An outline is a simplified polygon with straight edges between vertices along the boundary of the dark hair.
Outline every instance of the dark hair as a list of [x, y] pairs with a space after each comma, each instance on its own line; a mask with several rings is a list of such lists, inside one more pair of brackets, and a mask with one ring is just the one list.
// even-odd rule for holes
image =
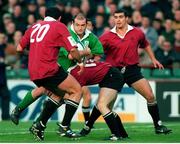
[[61, 11], [56, 7], [49, 7], [51, 8], [47, 8], [45, 12], [45, 16], [49, 16], [55, 19], [58, 19], [61, 15], [62, 17], [63, 12]]
[[115, 11], [113, 15], [116, 13], [124, 13], [124, 16], [127, 17], [129, 16], [126, 10], [122, 9], [119, 9]]

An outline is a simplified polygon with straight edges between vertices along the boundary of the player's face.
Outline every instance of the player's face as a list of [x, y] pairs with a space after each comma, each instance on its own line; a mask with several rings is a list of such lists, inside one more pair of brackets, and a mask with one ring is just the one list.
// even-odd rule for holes
[[124, 13], [115, 13], [114, 16], [114, 21], [117, 28], [122, 28], [126, 26], [128, 19], [129, 18], [125, 17]]
[[83, 35], [85, 31], [87, 25], [86, 20], [86, 19], [81, 20], [75, 19], [73, 25], [75, 32], [79, 35]]

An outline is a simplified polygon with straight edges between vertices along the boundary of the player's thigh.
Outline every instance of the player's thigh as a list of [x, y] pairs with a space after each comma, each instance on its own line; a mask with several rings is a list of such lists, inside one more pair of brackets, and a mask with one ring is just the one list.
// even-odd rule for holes
[[99, 83], [99, 87], [102, 88], [106, 88], [115, 89], [113, 90], [121, 91], [122, 88], [124, 84], [124, 80], [122, 75], [118, 69], [113, 67], [111, 67], [104, 77], [102, 81]]
[[59, 88], [58, 89], [58, 85], [62, 83], [68, 76], [68, 73], [64, 71], [60, 66], [58, 70], [53, 76], [52, 76], [40, 79], [34, 80], [33, 82], [39, 87], [43, 87], [47, 90], [59, 96], [64, 96], [65, 91]]
[[58, 88], [64, 91], [65, 91], [70, 94], [73, 93], [81, 93], [81, 87], [77, 80], [71, 75], [69, 74], [65, 80], [61, 82], [58, 86]]
[[144, 97], [147, 99], [154, 97], [151, 87], [149, 83], [146, 79], [142, 78], [144, 79], [141, 79], [137, 81], [130, 85], [134, 88], [134, 89]]

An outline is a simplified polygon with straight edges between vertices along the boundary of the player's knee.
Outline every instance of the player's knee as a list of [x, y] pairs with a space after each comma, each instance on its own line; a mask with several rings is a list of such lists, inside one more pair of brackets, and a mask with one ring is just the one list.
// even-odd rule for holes
[[107, 107], [104, 103], [100, 102], [97, 103], [97, 107], [101, 113], [102, 111], [103, 113], [103, 110]]
[[155, 101], [155, 97], [154, 97], [153, 93], [150, 93], [146, 98], [147, 102], [149, 103], [153, 103]]
[[102, 105], [101, 103], [97, 103], [97, 107], [99, 111], [101, 111]]
[[90, 103], [91, 99], [91, 95], [87, 94], [88, 95], [83, 95], [83, 100], [89, 103]]
[[82, 90], [80, 85], [78, 85], [73, 89], [72, 93], [74, 97], [74, 100], [75, 98], [77, 102], [78, 101], [81, 99], [82, 95]]
[[31, 91], [32, 96], [35, 98], [37, 98], [44, 94], [45, 88], [41, 87], [39, 88], [35, 88], [35, 89]]

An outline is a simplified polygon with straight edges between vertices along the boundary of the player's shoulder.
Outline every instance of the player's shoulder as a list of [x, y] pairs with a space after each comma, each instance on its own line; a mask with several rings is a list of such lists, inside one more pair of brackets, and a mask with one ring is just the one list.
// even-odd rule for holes
[[94, 32], [88, 31], [89, 33], [88, 37], [91, 38], [99, 38], [93, 33]]
[[133, 32], [134, 30], [137, 34], [137, 32], [141, 34], [142, 33], [144, 32], [139, 28], [141, 27], [137, 27], [133, 26]]
[[104, 32], [103, 35], [112, 35], [114, 33], [110, 30], [108, 30]]

